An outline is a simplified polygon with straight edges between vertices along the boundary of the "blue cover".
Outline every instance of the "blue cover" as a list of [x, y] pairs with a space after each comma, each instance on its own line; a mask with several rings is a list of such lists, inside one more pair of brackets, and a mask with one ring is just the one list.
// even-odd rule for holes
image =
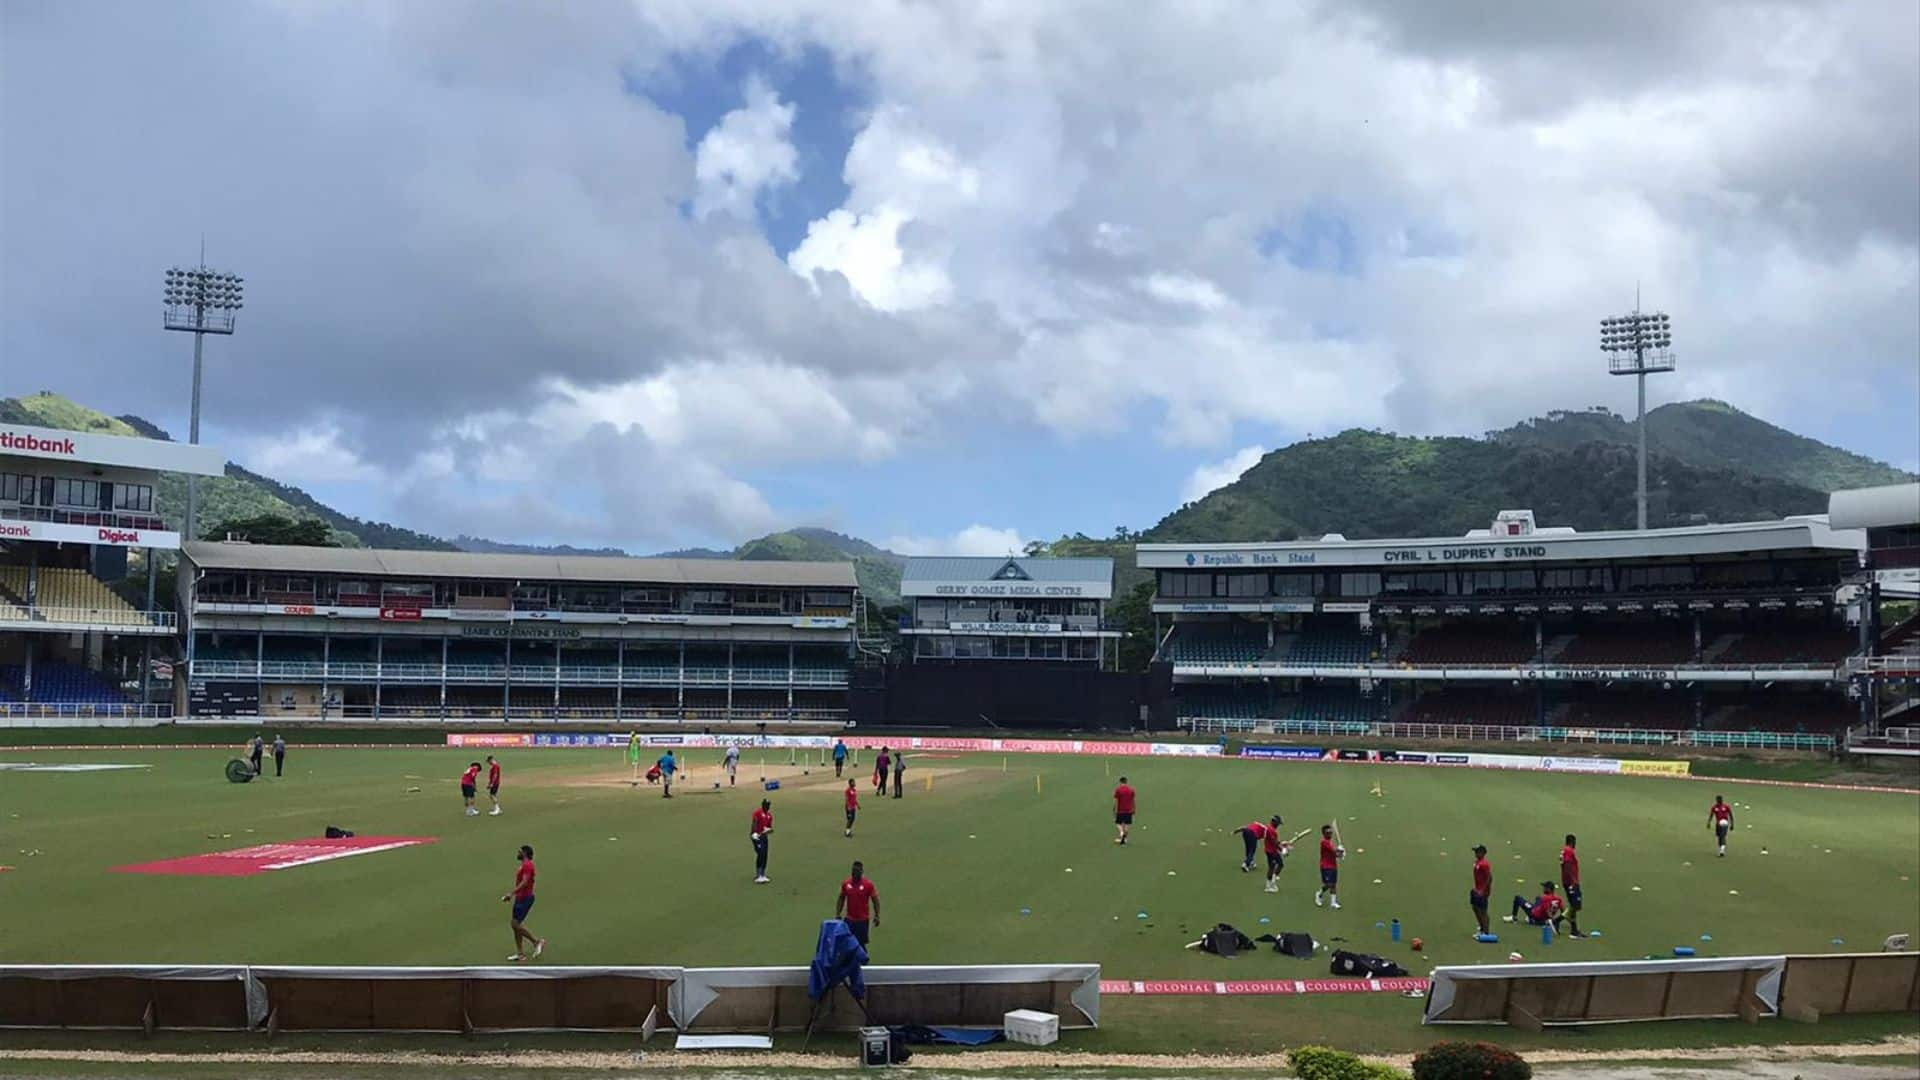
[[978, 1046], [1000, 1041], [1003, 1037], [1003, 1032], [995, 1029], [979, 1029], [935, 1027], [931, 1029], [938, 1037], [939, 1041], [954, 1045], [969, 1046]]
[[865, 983], [862, 968], [868, 960], [867, 953], [843, 921], [835, 918], [822, 921], [814, 957], [809, 970], [808, 995], [811, 1000], [821, 1000], [835, 986], [844, 981], [855, 1000], [864, 1000]]

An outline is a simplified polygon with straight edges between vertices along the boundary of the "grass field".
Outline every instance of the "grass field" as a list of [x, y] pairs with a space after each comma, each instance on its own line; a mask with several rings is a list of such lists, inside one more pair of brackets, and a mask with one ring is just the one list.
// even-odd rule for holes
[[[915, 755], [902, 801], [865, 795], [855, 838], [842, 837], [841, 800], [830, 769], [799, 777], [781, 765], [769, 885], [753, 886], [746, 818], [760, 796], [752, 753], [738, 790], [713, 792], [718, 752], [696, 752], [675, 800], [632, 786], [618, 750], [504, 751], [503, 816], [462, 817], [455, 780], [473, 750], [295, 749], [285, 778], [229, 785], [220, 772], [230, 753], [200, 750], [0, 751], [4, 761], [145, 764], [145, 770], [84, 773], [0, 772], [0, 890], [0, 962], [492, 964], [511, 950], [503, 903], [519, 843], [537, 848], [541, 890], [530, 924], [553, 942], [544, 963], [804, 964], [851, 858], [864, 859], [881, 892], [884, 923], [873, 933], [875, 963], [1101, 962], [1107, 978], [1310, 978], [1326, 966], [1263, 952], [1227, 961], [1181, 948], [1216, 921], [1254, 933], [1300, 930], [1394, 957], [1419, 975], [1435, 964], [1501, 961], [1514, 948], [1533, 961], [1640, 957], [1691, 944], [1703, 955], [1873, 949], [1887, 933], [1920, 931], [1920, 801], [1912, 796], [1637, 778], [1207, 760]], [[1426, 1043], [1416, 1002], [1376, 995], [1256, 1000], [1108, 998], [1108, 1030], [1067, 1040], [1130, 1049], [1265, 1049], [1280, 1014], [1290, 1043], [1321, 1039], [1358, 1049], [1400, 1050]], [[1500, 945], [1477, 945], [1465, 899], [1473, 842], [1487, 843], [1496, 872], [1495, 906], [1553, 876], [1563, 833], [1579, 833], [1590, 940], [1560, 939], [1543, 950], [1537, 931], [1496, 924]], [[113, 866], [317, 835], [330, 823], [367, 835], [435, 836], [437, 843], [246, 877], [115, 875]], [[1294, 829], [1337, 819], [1348, 847], [1339, 913], [1312, 905], [1316, 876], [1305, 842], [1276, 895], [1263, 894], [1259, 874], [1241, 874], [1235, 826], [1278, 811]], [[1133, 843], [1113, 845], [1109, 791], [1122, 770], [1141, 794]], [[1739, 808], [1730, 857], [1715, 859], [1705, 811], [1717, 789]], [[1417, 956], [1375, 924], [1395, 918], [1428, 946]], [[1667, 1024], [1599, 1035], [1607, 1045], [1635, 1045], [1626, 1031], [1679, 1033]]]

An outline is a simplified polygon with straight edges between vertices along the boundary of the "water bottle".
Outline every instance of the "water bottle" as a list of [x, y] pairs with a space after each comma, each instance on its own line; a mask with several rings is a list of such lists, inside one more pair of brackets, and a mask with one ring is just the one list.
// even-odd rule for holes
[[1543, 946], [1551, 946], [1554, 932], [1552, 923], [1549, 921], [1542, 924], [1541, 929], [1541, 940]]
[[1395, 918], [1391, 920], [1390, 929], [1390, 940], [1397, 943], [1401, 940], [1401, 925], [1399, 919]]

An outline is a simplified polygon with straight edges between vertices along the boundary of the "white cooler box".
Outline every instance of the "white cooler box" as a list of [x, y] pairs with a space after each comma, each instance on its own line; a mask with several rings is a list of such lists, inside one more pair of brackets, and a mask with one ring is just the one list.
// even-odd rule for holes
[[1008, 1041], [1027, 1045], [1046, 1046], [1057, 1042], [1059, 1035], [1059, 1019], [1057, 1015], [1030, 1010], [1016, 1010], [1004, 1014], [1004, 1032]]

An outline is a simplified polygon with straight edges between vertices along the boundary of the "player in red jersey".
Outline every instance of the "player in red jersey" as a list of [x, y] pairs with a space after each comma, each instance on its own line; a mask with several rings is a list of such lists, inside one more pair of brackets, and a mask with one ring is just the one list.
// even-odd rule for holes
[[835, 918], [842, 918], [853, 935], [865, 949], [869, 947], [869, 926], [877, 928], [879, 924], [880, 907], [876, 889], [871, 879], [865, 876], [863, 862], [853, 861], [849, 877], [842, 882], [836, 904]]
[[1722, 796], [1716, 795], [1715, 801], [1709, 811], [1709, 824], [1716, 834], [1719, 857], [1725, 857], [1727, 836], [1733, 827], [1733, 811], [1731, 806], [1725, 803]]
[[1484, 845], [1477, 845], [1472, 849], [1475, 857], [1472, 869], [1472, 887], [1468, 898], [1478, 925], [1479, 935], [1490, 934], [1488, 908], [1492, 879], [1491, 867], [1486, 857], [1487, 849]]
[[488, 767], [488, 793], [492, 805], [488, 815], [497, 816], [502, 812], [498, 796], [502, 773], [500, 763], [491, 755], [487, 755], [486, 760]]
[[474, 804], [478, 779], [482, 767], [479, 762], [471, 762], [460, 779], [460, 784], [464, 805], [464, 811], [467, 816], [477, 816], [479, 812]]
[[1576, 836], [1567, 833], [1560, 857], [1561, 884], [1566, 903], [1570, 936], [1577, 938], [1585, 937], [1578, 927], [1578, 916], [1583, 906], [1579, 862], [1576, 850]]
[[847, 786], [844, 794], [845, 804], [845, 837], [851, 837], [859, 807], [859, 795], [856, 782], [852, 779], [848, 779]]
[[1324, 897], [1330, 898], [1332, 908], [1338, 911], [1341, 907], [1337, 893], [1338, 883], [1338, 863], [1345, 853], [1345, 849], [1334, 842], [1332, 824], [1322, 826], [1321, 834], [1319, 866], [1322, 884], [1320, 890], [1315, 893], [1315, 906], [1321, 906]]
[[1259, 844], [1268, 834], [1268, 825], [1255, 821], [1234, 830], [1242, 837], [1244, 845], [1244, 858], [1241, 866], [1242, 872], [1252, 872]]
[[1113, 792], [1114, 818], [1117, 830], [1116, 843], [1122, 845], [1126, 844], [1136, 807], [1136, 791], [1129, 785], [1126, 777], [1122, 776]]
[[[509, 893], [501, 897], [502, 902], [512, 901], [511, 925], [514, 937], [514, 952], [508, 957], [509, 961], [518, 962], [524, 959], [540, 957], [548, 941], [532, 934], [524, 925], [526, 917], [534, 903], [535, 880], [536, 874], [532, 848], [528, 845], [521, 845], [517, 852], [518, 865], [513, 885]], [[522, 940], [534, 945], [530, 955], [523, 949]]]
[[766, 872], [770, 842], [770, 834], [773, 829], [773, 817], [770, 811], [770, 800], [763, 799], [758, 809], [752, 813], [750, 823], [750, 837], [755, 853], [756, 862], [754, 883], [762, 884], [770, 882]]
[[1561, 921], [1564, 904], [1553, 882], [1547, 881], [1541, 883], [1542, 891], [1531, 903], [1521, 896], [1514, 896], [1510, 914], [1503, 920], [1510, 923], [1523, 916], [1530, 925], [1544, 925], [1551, 922], [1557, 933]]

